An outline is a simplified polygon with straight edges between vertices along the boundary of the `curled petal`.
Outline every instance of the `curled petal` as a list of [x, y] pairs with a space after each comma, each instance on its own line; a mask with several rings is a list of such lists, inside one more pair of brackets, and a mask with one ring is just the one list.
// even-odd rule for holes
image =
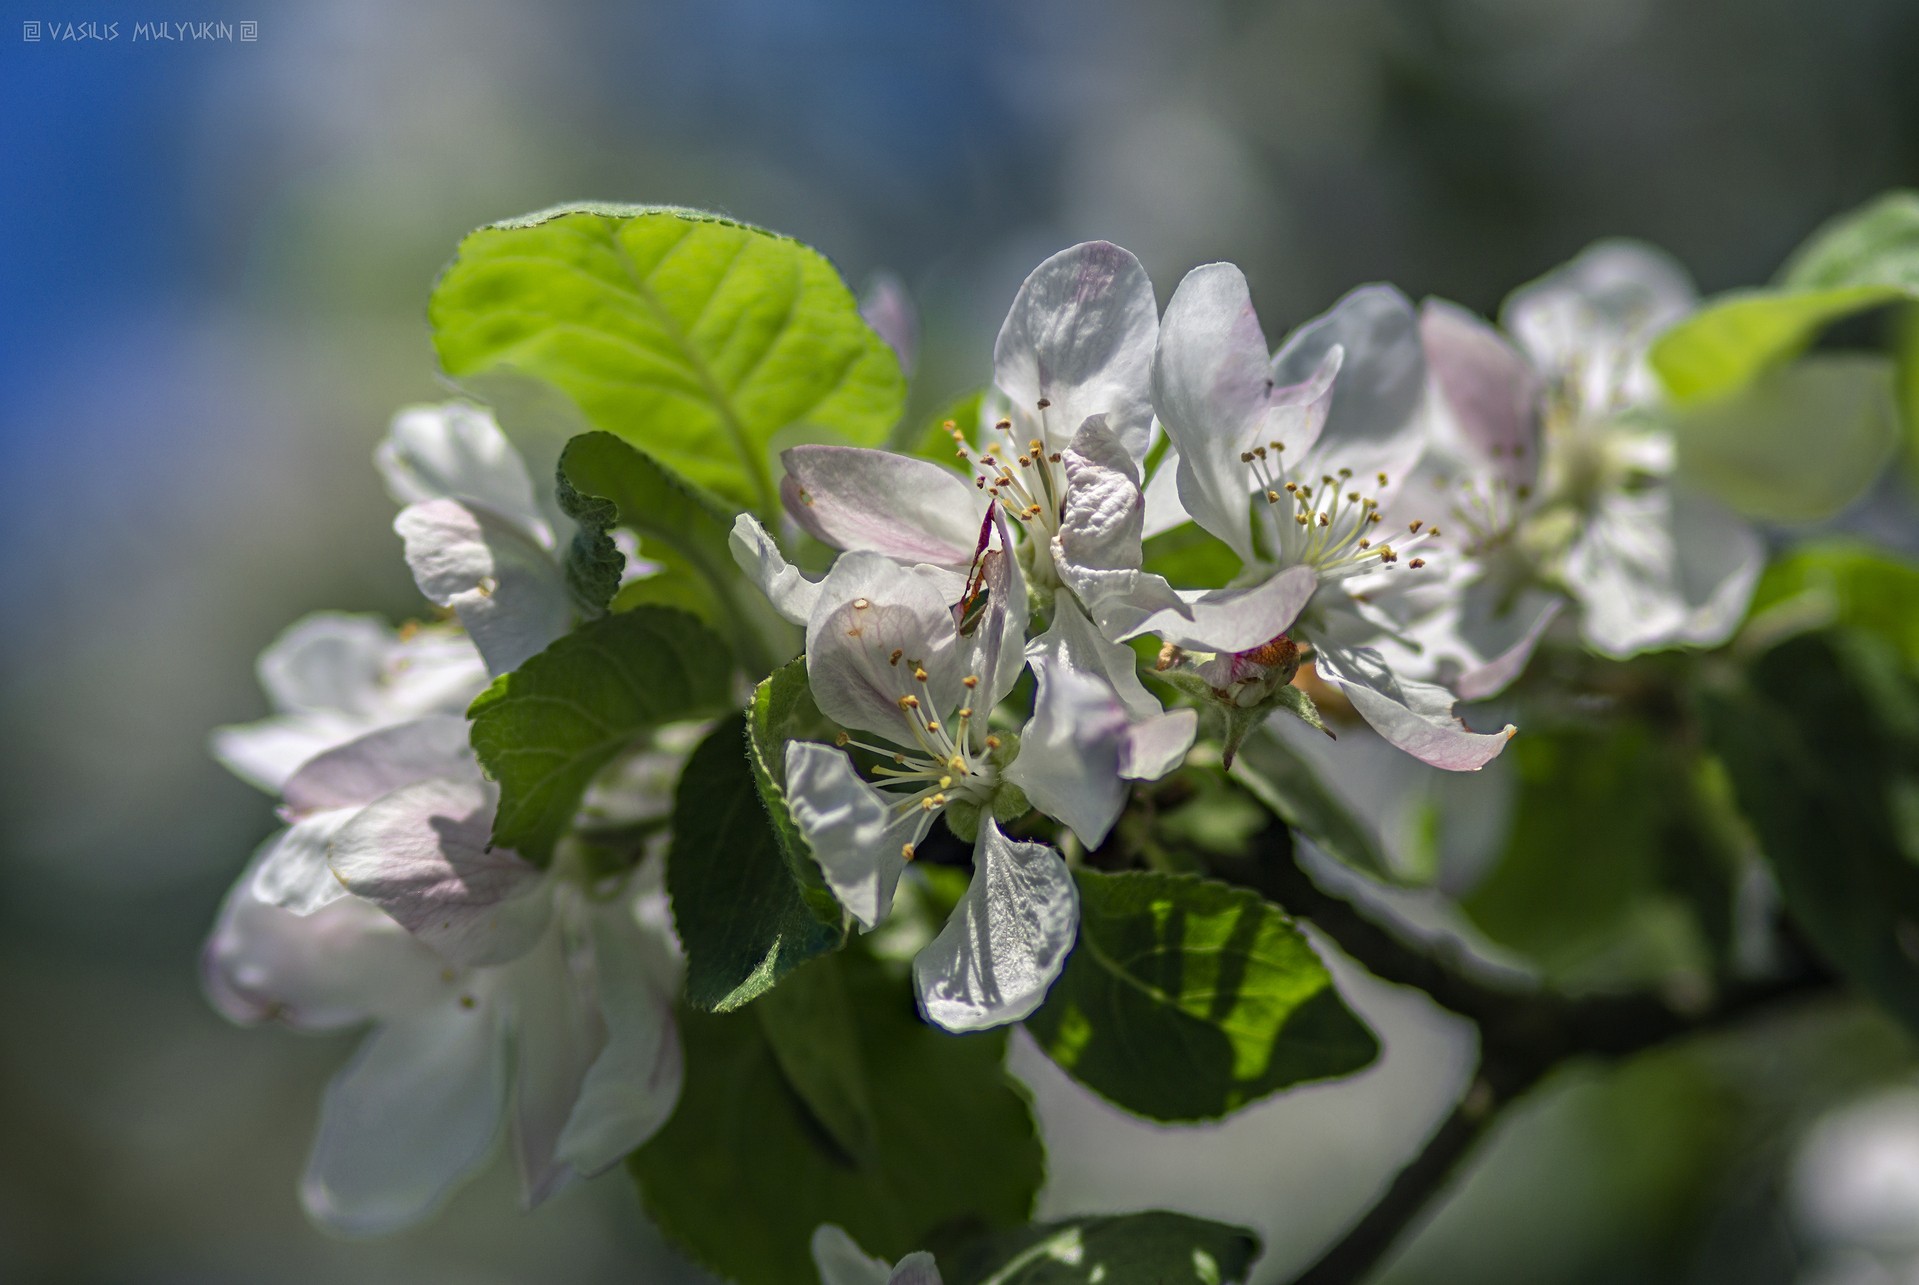
[[1319, 646], [1315, 653], [1315, 667], [1320, 677], [1338, 686], [1365, 720], [1387, 741], [1429, 765], [1452, 771], [1477, 770], [1500, 753], [1516, 729], [1509, 724], [1496, 734], [1473, 733], [1454, 714], [1455, 696], [1444, 688], [1393, 674], [1374, 648]]
[[404, 787], [362, 810], [333, 841], [331, 867], [349, 890], [372, 901], [448, 959], [466, 965], [495, 964], [519, 957], [532, 947], [544, 931], [552, 905], [540, 871], [511, 851], [491, 847], [490, 832], [496, 801], [496, 788], [479, 780], [438, 779]]
[[788, 563], [777, 544], [756, 518], [743, 512], [737, 517], [729, 537], [729, 546], [736, 563], [782, 617], [795, 624], [806, 625], [817, 605], [820, 586], [818, 582], [807, 579], [798, 568]]
[[905, 848], [919, 844], [932, 823], [934, 813], [896, 795], [889, 795], [863, 780], [844, 751], [811, 742], [789, 742], [785, 762], [787, 796], [794, 822], [806, 838], [832, 892], [863, 928], [869, 930], [888, 915], [905, 862]]
[[468, 995], [469, 1004], [449, 999], [380, 1027], [328, 1087], [323, 1100], [320, 1127], [302, 1184], [303, 1205], [316, 1221], [349, 1235], [378, 1235], [415, 1223], [434, 1211], [458, 1185], [483, 1165], [498, 1133], [508, 1088], [507, 1044], [492, 1005]]
[[974, 851], [974, 874], [967, 891], [936, 939], [920, 951], [913, 964], [921, 1008], [932, 1022], [954, 1033], [981, 1030], [1023, 1019], [1036, 1009], [1059, 974], [1076, 937], [1079, 919], [1078, 890], [1060, 854], [1048, 846], [1007, 840], [991, 817], [983, 814]]
[[1108, 242], [1088, 242], [1066, 249], [1041, 263], [1021, 286], [994, 345], [995, 381], [1023, 423], [1033, 423], [1049, 451], [1061, 450], [1089, 415], [1105, 414], [1114, 433], [1136, 459], [1146, 453], [1152, 417], [1151, 367], [1158, 324], [1156, 299], [1148, 276], [1133, 254]]
[[797, 489], [786, 489], [789, 510], [800, 525], [825, 543], [844, 550], [862, 550], [883, 554], [901, 561], [964, 568], [971, 562], [986, 504], [984, 494], [954, 471], [927, 461], [886, 451], [842, 446], [818, 445], [791, 448], [781, 458]]
[[453, 500], [432, 500], [403, 509], [393, 524], [405, 543], [407, 562], [422, 593], [432, 602], [455, 610], [494, 675], [512, 671], [570, 628], [574, 610], [561, 572], [552, 555], [519, 527], [484, 510], [472, 509]]
[[552, 536], [538, 508], [525, 463], [498, 427], [490, 411], [469, 404], [452, 402], [440, 405], [411, 407], [399, 412], [375, 454], [376, 463], [394, 500], [404, 506], [442, 498], [485, 510], [519, 527], [536, 542], [551, 548]]
[[1318, 577], [1310, 566], [1293, 566], [1252, 587], [1180, 593], [1178, 606], [1159, 609], [1138, 619], [1126, 620], [1115, 614], [1109, 625], [1120, 639], [1155, 633], [1174, 645], [1194, 650], [1232, 652], [1249, 650], [1288, 632], [1318, 587]]

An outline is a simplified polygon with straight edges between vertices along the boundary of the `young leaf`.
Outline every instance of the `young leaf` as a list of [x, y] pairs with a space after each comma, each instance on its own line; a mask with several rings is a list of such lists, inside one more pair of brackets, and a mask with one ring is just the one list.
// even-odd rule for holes
[[1919, 1029], [1919, 683], [1893, 643], [1860, 630], [1794, 637], [1759, 659], [1743, 688], [1709, 693], [1706, 705], [1711, 742], [1731, 773], [1737, 797], [1778, 880], [1787, 909], [1815, 947], [1855, 984], [1912, 1028]]
[[1650, 360], [1673, 397], [1680, 402], [1700, 401], [1736, 391], [1765, 369], [1799, 354], [1825, 327], [1852, 314], [1904, 299], [1919, 298], [1919, 193], [1892, 192], [1819, 228], [1790, 260], [1774, 288], [1731, 292], [1719, 297], [1665, 333], [1653, 347]]
[[1027, 1227], [984, 1239], [944, 1264], [947, 1285], [1113, 1285], [1129, 1281], [1152, 1282], [1156, 1285], [1238, 1285], [1246, 1280], [1260, 1252], [1260, 1241], [1252, 1230], [1165, 1211], [1077, 1218]]
[[692, 482], [771, 519], [779, 508], [770, 440], [780, 429], [802, 423], [862, 445], [877, 445], [899, 416], [905, 385], [895, 354], [862, 320], [851, 292], [823, 256], [796, 241], [707, 213], [655, 207], [594, 206], [551, 210], [472, 232], [436, 286], [428, 309], [439, 358], [456, 379], [513, 369], [547, 381], [569, 394], [592, 424], [640, 446]]
[[686, 1066], [685, 1087], [673, 1120], [628, 1162], [650, 1216], [689, 1255], [719, 1275], [738, 1281], [815, 1281], [808, 1243], [820, 1223], [841, 1225], [867, 1251], [893, 1261], [927, 1245], [937, 1227], [970, 1224], [986, 1229], [1016, 1226], [1028, 1217], [1043, 1174], [1043, 1153], [1024, 1095], [1003, 1071], [1004, 1032], [954, 1037], [920, 1022], [909, 983], [856, 950], [823, 958], [812, 968], [840, 971], [855, 1026], [853, 1050], [874, 1122], [872, 1160], [849, 1153], [785, 1072], [765, 1026], [752, 1012], [716, 1015], [687, 1010], [680, 1019]]
[[496, 679], [470, 706], [471, 742], [485, 771], [502, 789], [491, 841], [544, 865], [576, 812], [589, 780], [619, 752], [661, 724], [716, 715], [728, 705], [731, 659], [724, 642], [685, 613], [647, 607], [589, 623], [567, 634], [515, 670]]
[[1349, 1075], [1371, 1063], [1379, 1050], [1374, 1036], [1341, 1002], [1325, 966], [1284, 912], [1250, 892], [1200, 878], [1141, 872], [1107, 874], [1077, 871], [1083, 913], [1078, 944], [1042, 1008], [1025, 1023], [1051, 1058], [1081, 1082], [1128, 1110], [1159, 1120], [1179, 1121], [1217, 1118], [1298, 1082]]
[[1326, 854], [1371, 876], [1390, 881], [1400, 878], [1380, 851], [1367, 831], [1319, 781], [1312, 770], [1276, 735], [1268, 734], [1249, 737], [1237, 753], [1231, 775], [1291, 828], [1307, 836]]
[[563, 562], [568, 593], [584, 619], [593, 620], [604, 616], [617, 591], [625, 560], [608, 533], [618, 520], [619, 508], [609, 501], [574, 489], [563, 468], [557, 477], [556, 498], [563, 513], [578, 527], [568, 546]]
[[838, 916], [827, 922], [814, 914], [788, 868], [772, 824], [754, 785], [742, 717], [724, 721], [690, 756], [678, 788], [666, 877], [677, 929], [687, 954], [687, 1002], [703, 1009], [722, 1011], [738, 1007], [762, 993], [799, 964], [838, 947], [845, 937]]

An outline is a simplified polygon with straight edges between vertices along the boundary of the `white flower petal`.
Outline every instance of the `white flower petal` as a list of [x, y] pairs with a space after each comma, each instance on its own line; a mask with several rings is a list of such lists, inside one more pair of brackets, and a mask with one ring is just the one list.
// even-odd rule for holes
[[936, 939], [920, 951], [913, 965], [922, 1010], [933, 1023], [953, 1032], [979, 1031], [1025, 1018], [1042, 1003], [1074, 943], [1079, 921], [1078, 889], [1060, 854], [1049, 846], [1007, 840], [991, 817], [982, 815], [974, 853], [974, 874], [967, 891]]
[[1233, 652], [1253, 649], [1289, 630], [1318, 587], [1317, 574], [1308, 566], [1293, 566], [1251, 587], [1180, 593], [1180, 606], [1159, 610], [1133, 622], [1113, 621], [1124, 626], [1114, 630], [1121, 639], [1152, 633], [1177, 646], [1200, 651]]
[[1500, 478], [1513, 487], [1532, 485], [1538, 469], [1538, 418], [1543, 387], [1531, 364], [1489, 325], [1465, 309], [1440, 299], [1429, 299], [1421, 306], [1419, 325], [1428, 369], [1444, 406], [1450, 411], [1459, 441], [1470, 450], [1476, 469]]
[[329, 848], [336, 835], [359, 813], [359, 805], [320, 811], [298, 820], [266, 844], [252, 881], [252, 894], [264, 903], [300, 916], [309, 915], [349, 894], [328, 865]]
[[310, 758], [287, 780], [282, 792], [287, 807], [297, 813], [362, 806], [404, 786], [435, 777], [470, 775], [477, 772], [465, 718], [441, 713], [374, 730]]
[[398, 515], [393, 526], [405, 542], [406, 560], [423, 595], [438, 605], [454, 609], [494, 675], [510, 672], [571, 628], [574, 610], [563, 576], [553, 556], [514, 524], [448, 499], [410, 505]]
[[344, 898], [303, 917], [267, 904], [253, 890], [261, 857], [257, 856], [224, 901], [218, 921], [202, 952], [201, 966], [204, 988], [215, 1006], [232, 1021], [250, 1024], [276, 1019], [296, 1029], [313, 1031], [337, 1029], [425, 1002], [443, 985], [444, 962], [374, 905], [356, 898]]
[[1031, 612], [1025, 579], [1004, 509], [995, 508], [992, 519], [998, 542], [984, 554], [980, 580], [986, 595], [986, 608], [969, 633], [958, 638], [958, 657], [965, 674], [978, 674], [986, 684], [985, 697], [978, 702], [985, 707], [995, 707], [1009, 694], [1025, 667], [1024, 645], [1026, 628]]
[[1581, 631], [1588, 644], [1605, 655], [1621, 659], [1645, 650], [1680, 644], [1711, 645], [1724, 641], [1739, 624], [1764, 560], [1763, 545], [1750, 526], [1715, 501], [1659, 485], [1636, 491], [1604, 494], [1565, 560], [1564, 577], [1581, 604]]
[[1444, 688], [1393, 674], [1375, 648], [1315, 645], [1315, 668], [1320, 677], [1339, 687], [1366, 721], [1386, 740], [1425, 763], [1451, 771], [1477, 770], [1501, 752], [1515, 730], [1510, 724], [1495, 734], [1472, 733], [1453, 713], [1456, 697]]
[[249, 724], [218, 727], [210, 737], [210, 748], [217, 761], [244, 781], [270, 793], [277, 793], [299, 766], [314, 756], [353, 737], [365, 728], [363, 720], [342, 715], [322, 714], [293, 714], [266, 718]]
[[578, 1173], [559, 1153], [559, 1142], [590, 1068], [606, 1045], [606, 1030], [594, 990], [594, 959], [585, 935], [577, 891], [572, 888], [538, 944], [500, 971], [500, 1004], [512, 1034], [515, 1068], [510, 1115], [509, 1145], [520, 1181], [522, 1206], [531, 1209], [564, 1188]]
[[1587, 410], [1597, 413], [1656, 400], [1659, 387], [1643, 361], [1646, 349], [1661, 332], [1694, 309], [1698, 297], [1687, 272], [1674, 259], [1653, 247], [1626, 240], [1604, 240], [1589, 247], [1571, 261], [1513, 292], [1504, 305], [1501, 321], [1546, 376], [1567, 380]]
[[349, 890], [372, 901], [447, 958], [464, 965], [496, 964], [521, 956], [540, 939], [552, 906], [541, 871], [511, 851], [491, 847], [490, 832], [498, 788], [479, 780], [438, 779], [405, 787], [364, 808], [333, 841], [332, 869]]
[[374, 457], [392, 498], [403, 506], [442, 498], [481, 508], [520, 527], [529, 536], [551, 548], [552, 536], [540, 513], [524, 461], [503, 434], [489, 411], [466, 403], [452, 402], [440, 405], [410, 407], [398, 413]]
[[891, 1285], [892, 1269], [882, 1260], [868, 1256], [843, 1228], [832, 1224], [823, 1224], [816, 1228], [810, 1242], [811, 1253], [822, 1285]]
[[1142, 534], [1146, 509], [1137, 467], [1108, 427], [1104, 416], [1092, 416], [1082, 425], [1061, 460], [1066, 490], [1055, 547], [1055, 560], [1066, 583], [1084, 598], [1106, 596], [1105, 582], [1113, 582], [1113, 592], [1129, 594], [1143, 559]]
[[820, 600], [807, 630], [806, 655], [812, 694], [822, 713], [844, 726], [873, 732], [902, 744], [915, 744], [911, 723], [901, 702], [910, 697], [927, 717], [942, 718], [958, 705], [962, 665], [956, 654], [958, 635], [948, 599], [927, 580], [876, 554], [843, 554], [823, 583]]
[[822, 542], [841, 549], [877, 552], [908, 563], [922, 562], [961, 568], [972, 563], [986, 507], [985, 495], [955, 471], [927, 461], [882, 450], [826, 445], [790, 448], [781, 455], [788, 474], [798, 488], [797, 502], [787, 506], [797, 522]]
[[904, 846], [917, 846], [931, 825], [934, 813], [882, 791], [861, 778], [845, 751], [812, 742], [794, 741], [787, 745], [785, 764], [787, 797], [793, 820], [804, 835], [833, 894], [864, 928], [869, 930], [888, 915], [905, 862]]
[[1022, 285], [994, 345], [995, 383], [1027, 421], [1036, 424], [1049, 452], [1063, 449], [1088, 415], [1105, 414], [1115, 435], [1136, 459], [1145, 454], [1152, 415], [1150, 375], [1157, 325], [1157, 305], [1149, 277], [1132, 253], [1106, 242], [1087, 242], [1053, 255], [1034, 270]]
[[788, 563], [774, 539], [753, 515], [742, 513], [737, 517], [729, 537], [729, 545], [736, 563], [782, 617], [795, 624], [806, 625], [818, 602], [820, 583], [806, 578], [800, 569]]
[[1296, 329], [1273, 358], [1271, 376], [1280, 386], [1314, 380], [1336, 349], [1343, 354], [1323, 426], [1311, 450], [1295, 450], [1288, 440], [1287, 460], [1311, 479], [1349, 467], [1358, 478], [1369, 479], [1384, 471], [1395, 484], [1411, 471], [1425, 446], [1425, 360], [1415, 309], [1402, 293], [1388, 285], [1368, 285], [1352, 290], [1323, 315]]
[[1119, 772], [1120, 750], [1129, 726], [1127, 713], [1110, 686], [1041, 652], [1032, 658], [1038, 684], [1034, 713], [1021, 732], [1020, 753], [1006, 771], [1006, 777], [1023, 790], [1037, 809], [1067, 824], [1089, 850], [1101, 844], [1124, 808], [1128, 787]]
[[682, 1084], [683, 1060], [672, 1007], [678, 971], [665, 946], [637, 921], [630, 901], [591, 908], [589, 922], [598, 1002], [607, 1034], [606, 1045], [586, 1075], [557, 1147], [557, 1156], [583, 1175], [593, 1175], [610, 1167], [651, 1138], [673, 1113]]
[[508, 1082], [505, 1043], [490, 1005], [481, 1000], [470, 1007], [451, 998], [379, 1027], [325, 1091], [319, 1131], [302, 1185], [303, 1204], [316, 1221], [350, 1235], [377, 1235], [415, 1223], [436, 1209], [459, 1184], [483, 1165], [498, 1133]]

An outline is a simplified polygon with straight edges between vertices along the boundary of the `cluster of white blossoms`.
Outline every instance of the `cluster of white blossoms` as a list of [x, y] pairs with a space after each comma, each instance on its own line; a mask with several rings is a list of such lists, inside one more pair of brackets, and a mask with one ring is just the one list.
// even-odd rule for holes
[[[1125, 249], [1095, 241], [1051, 257], [1026, 280], [996, 341], [994, 386], [972, 433], [955, 426], [953, 466], [882, 450], [810, 445], [785, 451], [782, 493], [793, 528], [841, 552], [822, 579], [808, 578], [751, 515], [737, 519], [734, 555], [778, 610], [807, 629], [807, 666], [818, 707], [845, 729], [835, 745], [793, 741], [785, 759], [791, 810], [837, 896], [864, 928], [876, 925], [935, 816], [974, 845], [974, 881], [949, 924], [915, 961], [923, 1009], [940, 1026], [965, 1031], [1021, 1019], [1038, 1006], [1076, 936], [1077, 902], [1065, 859], [1052, 846], [1011, 841], [1000, 827], [1037, 808], [1090, 850], [1106, 840], [1134, 781], [1159, 778], [1182, 763], [1199, 727], [1194, 707], [1165, 708], [1140, 680], [1132, 639], [1157, 639], [1159, 675], [1223, 718], [1226, 753], [1272, 709], [1319, 719], [1295, 677], [1306, 664], [1386, 741], [1430, 766], [1470, 772], [1497, 756], [1515, 729], [1472, 730], [1454, 713], [1457, 699], [1491, 697], [1513, 680], [1567, 598], [1577, 603], [1585, 639], [1605, 655], [1725, 639], [1744, 609], [1761, 557], [1756, 536], [1723, 508], [1670, 485], [1673, 452], [1644, 356], [1651, 339], [1690, 308], [1692, 292], [1666, 259], [1640, 248], [1607, 243], [1515, 296], [1506, 316], [1525, 354], [1461, 309], [1435, 300], [1420, 310], [1391, 286], [1360, 287], [1270, 349], [1238, 268], [1207, 264], [1184, 278], [1161, 317], [1147, 273]], [[1239, 566], [1229, 584], [1187, 588], [1147, 569], [1146, 540], [1191, 524], [1217, 540]], [[1037, 681], [1031, 712], [1001, 706], [1026, 666]]]
[[[257, 723], [218, 731], [214, 751], [239, 776], [279, 796], [287, 827], [264, 844], [227, 898], [202, 958], [207, 990], [224, 1014], [239, 1022], [279, 1021], [303, 1031], [374, 1026], [357, 1056], [329, 1085], [301, 1196], [316, 1220], [357, 1235], [387, 1231], [423, 1217], [488, 1158], [504, 1121], [529, 1206], [577, 1176], [609, 1168], [661, 1127], [677, 1102], [682, 1063], [671, 1009], [681, 970], [653, 855], [634, 872], [607, 877], [560, 853], [545, 871], [488, 842], [498, 789], [484, 778], [469, 746], [465, 709], [493, 675], [511, 670], [572, 626], [573, 616], [552, 535], [521, 460], [485, 413], [452, 404], [402, 413], [376, 457], [391, 494], [405, 506], [395, 521], [421, 592], [460, 621], [397, 632], [374, 618], [326, 613], [296, 624], [260, 658], [260, 679], [278, 713]], [[636, 820], [668, 818], [683, 749], [640, 746], [590, 805]]]
[[[1498, 755], [1515, 729], [1472, 730], [1454, 706], [1504, 689], [1568, 601], [1587, 644], [1605, 655], [1724, 640], [1742, 614], [1762, 557], [1757, 537], [1738, 517], [1681, 487], [1645, 350], [1693, 301], [1682, 275], [1650, 250], [1605, 244], [1513, 297], [1501, 333], [1445, 302], [1416, 307], [1387, 285], [1359, 288], [1270, 348], [1238, 268], [1212, 263], [1185, 277], [1161, 317], [1150, 280], [1128, 251], [1097, 241], [1056, 254], [1026, 279], [999, 334], [981, 423], [952, 429], [950, 462], [852, 446], [804, 445], [783, 453], [787, 533], [832, 550], [823, 573], [809, 576], [752, 514], [731, 532], [736, 562], [782, 616], [803, 627], [811, 697], [838, 734], [785, 745], [782, 795], [834, 895], [863, 930], [878, 927], [936, 822], [973, 847], [971, 885], [913, 964], [926, 1018], [956, 1033], [1020, 1021], [1040, 1006], [1077, 939], [1080, 903], [1065, 852], [1104, 845], [1138, 783], [1178, 769], [1202, 730], [1217, 731], [1225, 757], [1273, 711], [1323, 726], [1308, 691], [1335, 692], [1391, 746], [1434, 768], [1472, 772]], [[422, 1217], [483, 1162], [504, 1125], [529, 1204], [638, 1148], [674, 1111], [683, 1070], [673, 1014], [682, 965], [659, 875], [689, 729], [668, 729], [635, 746], [595, 784], [581, 813], [652, 835], [637, 866], [610, 872], [568, 837], [543, 869], [489, 843], [498, 794], [471, 752], [463, 711], [492, 678], [512, 671], [578, 623], [554, 530], [520, 458], [485, 412], [459, 404], [404, 412], [377, 454], [419, 589], [452, 619], [398, 632], [371, 618], [323, 614], [296, 625], [260, 658], [274, 716], [215, 736], [221, 761], [280, 800], [286, 827], [264, 844], [227, 899], [204, 956], [208, 992], [230, 1018], [320, 1030], [371, 1024], [366, 1044], [328, 1089], [303, 1196], [315, 1218], [352, 1233], [385, 1231]], [[923, 1255], [889, 1269], [828, 1228], [814, 1246], [833, 1280], [936, 1281]], [[1148, 540], [1180, 530], [1211, 557], [1153, 565], [1226, 567], [1207, 584], [1181, 585], [1149, 567]]]

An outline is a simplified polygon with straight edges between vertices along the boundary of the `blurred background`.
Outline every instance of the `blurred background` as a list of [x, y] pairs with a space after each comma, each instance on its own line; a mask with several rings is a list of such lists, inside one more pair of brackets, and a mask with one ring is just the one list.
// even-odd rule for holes
[[[31, 1282], [477, 1282], [698, 1280], [656, 1242], [619, 1176], [581, 1186], [526, 1218], [498, 1169], [425, 1228], [372, 1245], [330, 1239], [305, 1223], [294, 1195], [321, 1088], [354, 1041], [229, 1028], [200, 999], [195, 957], [224, 889], [274, 823], [268, 803], [207, 758], [207, 730], [264, 713], [251, 660], [284, 625], [313, 608], [419, 612], [369, 454], [395, 406], [440, 396], [422, 314], [428, 286], [463, 231], [575, 197], [717, 208], [819, 245], [857, 285], [880, 269], [900, 274], [924, 313], [919, 410], [986, 381], [992, 337], [1024, 271], [1071, 241], [1104, 236], [1139, 253], [1164, 299], [1186, 269], [1217, 258], [1244, 265], [1274, 338], [1361, 281], [1383, 279], [1482, 308], [1602, 234], [1640, 235], [1676, 252], [1708, 290], [1761, 281], [1820, 220], [1919, 173], [1919, 7], [1906, 0], [1205, 0], [897, 0], [881, 5], [838, 0], [313, 1], [292, 7], [199, 0], [169, 20], [257, 20], [255, 43], [134, 43], [140, 5], [13, 7], [0, 35], [0, 729], [0, 1280]], [[1911, 1045], [1862, 1008], [1825, 1006], [1619, 1067], [1568, 1071], [1509, 1117], [1459, 1190], [1388, 1274], [1410, 1282], [1895, 1282], [1919, 1243], [1919, 1085]], [[1389, 1051], [1359, 1080], [1297, 1092], [1214, 1129], [1159, 1130], [1115, 1117], [1024, 1045], [1015, 1051], [1053, 1149], [1043, 1214], [1158, 1205], [1257, 1225], [1268, 1239], [1264, 1275], [1278, 1280], [1341, 1230], [1459, 1091], [1471, 1054], [1465, 1033], [1414, 994], [1349, 978]], [[26, 21], [119, 23], [112, 42], [22, 39]]]

